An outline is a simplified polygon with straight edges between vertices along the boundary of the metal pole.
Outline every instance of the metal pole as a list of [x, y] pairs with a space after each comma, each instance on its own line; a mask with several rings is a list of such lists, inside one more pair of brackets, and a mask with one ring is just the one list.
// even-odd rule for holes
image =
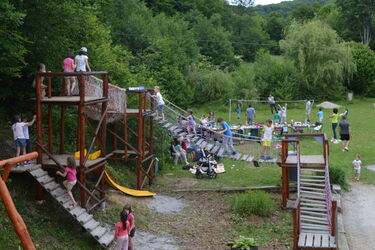
[[229, 122], [231, 122], [231, 99], [229, 99]]

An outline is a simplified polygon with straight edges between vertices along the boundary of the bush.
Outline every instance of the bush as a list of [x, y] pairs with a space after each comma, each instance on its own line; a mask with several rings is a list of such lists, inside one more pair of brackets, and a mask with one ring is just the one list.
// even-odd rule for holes
[[347, 189], [349, 184], [346, 181], [346, 174], [344, 170], [338, 168], [334, 168], [334, 167], [329, 169], [330, 181], [331, 184], [337, 184], [341, 186], [342, 188]]
[[263, 217], [269, 217], [272, 213], [275, 207], [270, 195], [265, 192], [266, 191], [258, 190], [256, 191], [247, 191], [247, 192], [235, 195], [231, 201], [231, 208], [237, 213], [241, 215], [248, 215], [252, 214]]

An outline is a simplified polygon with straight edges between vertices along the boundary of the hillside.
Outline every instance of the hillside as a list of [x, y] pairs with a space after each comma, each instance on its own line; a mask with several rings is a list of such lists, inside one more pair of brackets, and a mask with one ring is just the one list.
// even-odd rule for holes
[[263, 5], [259, 5], [254, 7], [258, 14], [262, 16], [266, 16], [270, 13], [274, 11], [276, 11], [280, 13], [285, 17], [289, 16], [292, 10], [299, 7], [303, 5], [310, 6], [317, 4], [322, 5], [335, 2], [333, 1], [335, 0], [295, 0], [291, 1], [287, 1], [276, 4]]

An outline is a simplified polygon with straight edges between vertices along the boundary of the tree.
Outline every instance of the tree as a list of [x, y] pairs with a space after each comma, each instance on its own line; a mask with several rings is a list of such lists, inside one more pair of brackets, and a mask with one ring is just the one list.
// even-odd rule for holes
[[304, 92], [304, 97], [318, 96], [316, 97], [332, 99], [339, 96], [343, 93], [344, 87], [344, 82], [350, 78], [355, 70], [355, 65], [352, 57], [351, 50], [344, 46], [337, 34], [332, 28], [318, 20], [314, 20], [304, 24], [293, 22], [287, 29], [285, 40], [280, 41], [281, 47], [286, 57], [292, 60], [301, 74], [300, 87]]
[[348, 89], [352, 90], [355, 94], [365, 95], [373, 97], [375, 96], [375, 53], [366, 45], [360, 43], [354, 42], [349, 42], [344, 45], [351, 49], [357, 70], [353, 76], [353, 78], [348, 85]]
[[297, 8], [293, 9], [292, 13], [292, 17], [296, 20], [300, 22], [305, 22], [310, 20], [315, 17], [315, 15], [314, 8], [310, 6], [303, 5]]
[[339, 6], [347, 24], [353, 32], [359, 36], [363, 44], [369, 45], [371, 40], [372, 35], [373, 21], [373, 17], [375, 9], [375, 0], [337, 0], [336, 3]]

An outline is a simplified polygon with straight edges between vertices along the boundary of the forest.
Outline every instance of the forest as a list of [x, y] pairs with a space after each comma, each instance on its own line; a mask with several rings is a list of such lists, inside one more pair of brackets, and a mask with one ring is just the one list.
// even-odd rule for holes
[[48, 71], [62, 71], [61, 63], [69, 50], [76, 54], [82, 45], [88, 48], [89, 61], [94, 71], [109, 71], [111, 82], [122, 87], [133, 86], [160, 86], [166, 98], [184, 107], [209, 103], [225, 104], [229, 98], [263, 99], [272, 91], [276, 98], [287, 100], [311, 98], [332, 100], [341, 98], [349, 91], [361, 96], [375, 96], [375, 67], [374, 41], [371, 37], [374, 26], [374, 2], [362, 0], [311, 1], [301, 0], [260, 7], [254, 6], [253, 0], [236, 0], [230, 5], [224, 0], [12, 0], [2, 0], [0, 4], [0, 85], [0, 115], [7, 116], [19, 111], [32, 108], [28, 101], [34, 94], [31, 85], [38, 63], [45, 63]]

